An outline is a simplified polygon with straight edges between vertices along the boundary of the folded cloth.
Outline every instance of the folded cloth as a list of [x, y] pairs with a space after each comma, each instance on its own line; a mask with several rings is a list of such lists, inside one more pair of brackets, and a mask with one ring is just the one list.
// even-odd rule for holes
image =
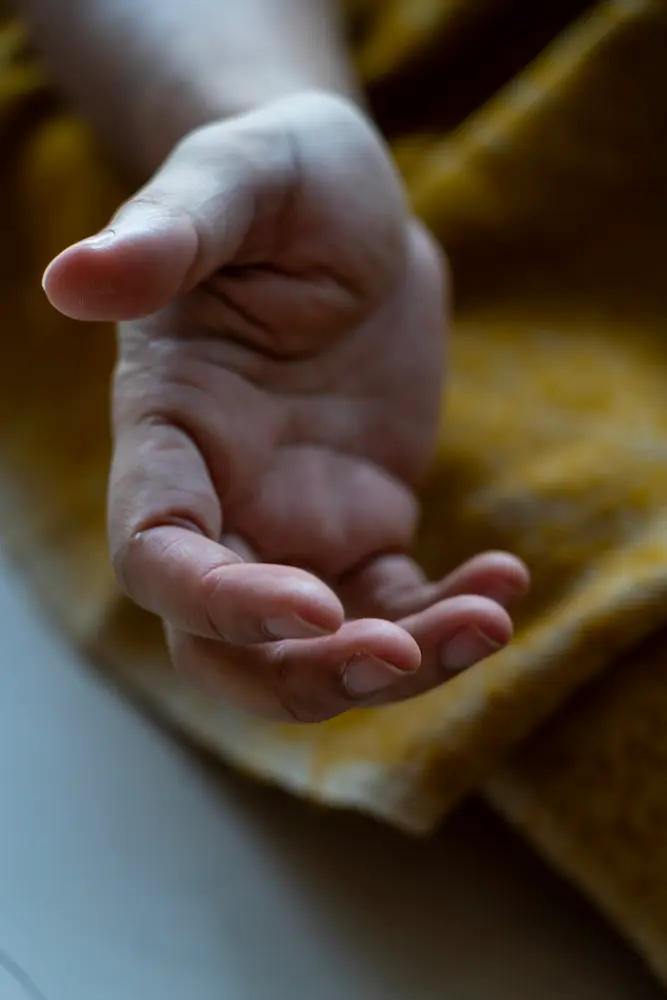
[[602, 908], [667, 983], [667, 335], [667, 197], [667, 3], [663, 0], [540, 0], [349, 0], [351, 33], [372, 104], [395, 149], [416, 208], [446, 247], [452, 262], [457, 300], [450, 383], [438, 459], [426, 490], [418, 554], [434, 576], [484, 547], [511, 549], [528, 561], [536, 580], [513, 646], [438, 691], [398, 707], [354, 713], [322, 726], [301, 728], [257, 723], [186, 688], [168, 667], [158, 623], [123, 601], [114, 587], [105, 550], [103, 509], [108, 452], [108, 378], [113, 359], [112, 330], [76, 326], [50, 309], [39, 292], [40, 270], [59, 249], [101, 226], [124, 193], [82, 124], [60, 107], [14, 25], [0, 32], [0, 130], [3, 209], [0, 227], [0, 314], [4, 334], [0, 387], [0, 538], [75, 644], [177, 729], [251, 773], [323, 803], [363, 809], [413, 832], [429, 832], [463, 795], [478, 789]]

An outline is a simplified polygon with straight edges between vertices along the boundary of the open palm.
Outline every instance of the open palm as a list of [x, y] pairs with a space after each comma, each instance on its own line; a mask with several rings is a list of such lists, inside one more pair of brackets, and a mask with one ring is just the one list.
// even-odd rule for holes
[[429, 236], [409, 215], [385, 147], [358, 110], [332, 97], [307, 94], [201, 130], [186, 139], [149, 184], [121, 209], [106, 232], [63, 253], [47, 271], [46, 290], [57, 308], [77, 318], [119, 320], [119, 356], [114, 389], [115, 448], [110, 490], [110, 544], [120, 583], [138, 603], [164, 618], [174, 662], [210, 689], [257, 713], [311, 722], [330, 717], [360, 702], [372, 704], [422, 692], [507, 643], [512, 626], [504, 606], [528, 584], [525, 568], [509, 555], [481, 555], [444, 581], [429, 585], [407, 554], [418, 518], [417, 490], [433, 454], [444, 368], [445, 295], [442, 258]]

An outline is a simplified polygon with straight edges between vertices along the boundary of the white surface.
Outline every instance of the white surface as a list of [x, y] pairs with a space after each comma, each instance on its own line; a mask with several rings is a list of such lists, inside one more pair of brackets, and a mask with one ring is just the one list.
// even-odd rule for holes
[[466, 811], [429, 844], [414, 843], [357, 819], [314, 812], [280, 795], [247, 786], [172, 744], [82, 668], [32, 610], [20, 588], [0, 574], [0, 964], [25, 970], [36, 989], [0, 968], [0, 1000], [274, 1000], [564, 1000], [656, 1000], [663, 995], [613, 934], [481, 808]]

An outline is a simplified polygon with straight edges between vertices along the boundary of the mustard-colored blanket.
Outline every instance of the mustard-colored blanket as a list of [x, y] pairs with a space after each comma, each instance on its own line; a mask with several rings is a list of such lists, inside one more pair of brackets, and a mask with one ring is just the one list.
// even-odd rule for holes
[[74, 325], [49, 309], [39, 290], [40, 273], [52, 254], [103, 224], [123, 194], [82, 125], [60, 107], [13, 27], [0, 32], [0, 321], [0, 536], [76, 645], [183, 732], [248, 770], [322, 802], [361, 808], [413, 831], [429, 831], [462, 795], [479, 789], [561, 869], [587, 892], [667, 980], [667, 0], [359, 0], [350, 3], [351, 34], [378, 118], [391, 138], [417, 209], [451, 254], [457, 297], [452, 369], [439, 458], [425, 496], [419, 555], [433, 575], [484, 547], [509, 548], [529, 562], [536, 582], [512, 647], [434, 694], [394, 708], [355, 714], [319, 727], [293, 728], [257, 723], [184, 688], [167, 666], [158, 625], [118, 597], [106, 558], [103, 509], [108, 447], [107, 406], [113, 331]]

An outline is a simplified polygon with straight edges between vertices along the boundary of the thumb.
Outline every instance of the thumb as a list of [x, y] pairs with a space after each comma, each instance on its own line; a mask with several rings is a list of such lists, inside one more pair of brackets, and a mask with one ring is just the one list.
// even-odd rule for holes
[[311, 316], [300, 296], [294, 309], [294, 286], [303, 291], [299, 276], [309, 277], [320, 322], [323, 305], [342, 326], [382, 297], [404, 267], [406, 219], [403, 191], [386, 149], [370, 123], [348, 103], [328, 95], [314, 94], [282, 99], [248, 114], [196, 130], [183, 140], [148, 185], [120, 209], [107, 230], [62, 252], [45, 272], [44, 287], [51, 304], [70, 317], [83, 320], [124, 321], [152, 314], [228, 265], [273, 264], [279, 250], [284, 257], [280, 290], [269, 280], [277, 309], [282, 304], [288, 329]]
[[117, 322], [135, 319], [154, 313], [234, 259], [250, 229], [260, 187], [264, 184], [260, 162], [232, 122], [209, 126], [185, 138], [150, 182], [119, 209], [105, 230], [64, 250], [51, 263], [44, 274], [43, 287], [50, 302], [59, 311], [76, 320]]

